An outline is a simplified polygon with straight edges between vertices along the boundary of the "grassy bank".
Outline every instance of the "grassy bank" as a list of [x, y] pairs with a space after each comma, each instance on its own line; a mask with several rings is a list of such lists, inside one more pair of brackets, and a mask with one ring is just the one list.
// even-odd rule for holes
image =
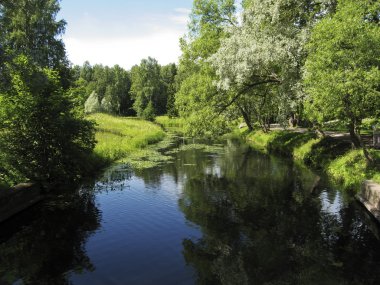
[[130, 118], [120, 117], [104, 114], [93, 114], [88, 116], [88, 119], [95, 121], [97, 125], [96, 128], [96, 137], [97, 143], [94, 151], [96, 156], [100, 159], [106, 162], [137, 162], [131, 164], [137, 164], [139, 158], [144, 159], [147, 157], [158, 155], [147, 149], [150, 145], [160, 142], [165, 138], [165, 133], [160, 126], [150, 122], [135, 118]]
[[184, 119], [182, 118], [169, 118], [169, 116], [158, 116], [155, 118], [155, 122], [160, 125], [165, 129], [169, 131], [180, 133], [183, 133], [184, 121]]
[[380, 162], [380, 151], [376, 150], [370, 150], [370, 153], [375, 160], [375, 164], [369, 165], [366, 161], [361, 150], [352, 150], [351, 145], [349, 142], [329, 137], [323, 138], [317, 138], [314, 133], [299, 133], [288, 131], [274, 131], [267, 133], [260, 131], [255, 131], [246, 135], [247, 140], [251, 146], [262, 151], [270, 153], [274, 153], [290, 157], [303, 162], [307, 165], [326, 171], [334, 180], [342, 182], [345, 188], [354, 188], [358, 189], [363, 180], [370, 179], [380, 184], [380, 172], [379, 168]]

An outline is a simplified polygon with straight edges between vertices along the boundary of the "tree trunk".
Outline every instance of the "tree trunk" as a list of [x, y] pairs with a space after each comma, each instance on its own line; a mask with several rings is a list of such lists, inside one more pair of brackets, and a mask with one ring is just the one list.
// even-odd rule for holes
[[350, 137], [354, 147], [358, 149], [359, 148], [362, 146], [361, 141], [361, 140], [357, 134], [356, 133], [355, 127], [355, 123], [353, 119], [352, 118], [348, 126], [349, 130]]
[[345, 104], [346, 109], [346, 113], [350, 120], [348, 127], [352, 143], [356, 149], [362, 148], [363, 149], [363, 153], [367, 161], [367, 163], [372, 164], [374, 160], [373, 160], [361, 138], [360, 131], [360, 124], [357, 124], [358, 122], [357, 118], [354, 115], [350, 108], [351, 103], [349, 100], [350, 97], [348, 93], [343, 99]]
[[245, 122], [247, 126], [249, 131], [253, 131], [253, 129], [249, 116], [245, 110], [239, 105], [238, 106], [238, 107], [240, 111], [241, 112]]

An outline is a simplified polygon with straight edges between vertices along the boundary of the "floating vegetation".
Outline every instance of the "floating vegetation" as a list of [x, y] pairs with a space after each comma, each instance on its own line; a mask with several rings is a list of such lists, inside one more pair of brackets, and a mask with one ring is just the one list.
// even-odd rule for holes
[[163, 153], [164, 150], [170, 148], [175, 144], [176, 138], [175, 134], [168, 133], [164, 140], [154, 145], [149, 146], [145, 149], [137, 150], [132, 153], [127, 157], [120, 160], [117, 162], [130, 165], [133, 169], [145, 169], [154, 167], [162, 164], [167, 163], [173, 160], [173, 157]]
[[180, 151], [198, 150], [200, 151], [214, 153], [220, 153], [224, 151], [224, 146], [221, 144], [208, 145], [206, 144], [194, 143], [192, 144], [184, 144], [179, 146], [178, 148], [167, 151], [165, 154], [174, 154]]

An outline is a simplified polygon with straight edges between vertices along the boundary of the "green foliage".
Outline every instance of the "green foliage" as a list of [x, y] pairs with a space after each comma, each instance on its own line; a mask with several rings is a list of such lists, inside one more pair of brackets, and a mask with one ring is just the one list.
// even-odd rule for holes
[[3, 152], [1, 159], [1, 165], [7, 176], [13, 183], [18, 182], [22, 179], [26, 179], [44, 184], [56, 183], [71, 179], [75, 180], [85, 172], [86, 162], [95, 144], [92, 123], [85, 120], [73, 108], [73, 104], [66, 95], [61, 87], [58, 72], [36, 66], [24, 56], [19, 56], [12, 62], [7, 64], [11, 80], [10, 89], [4, 93], [0, 93], [1, 103], [0, 119], [3, 123], [0, 138], [0, 148]]
[[249, 134], [247, 138], [252, 146], [261, 150], [279, 154], [286, 156], [292, 156], [294, 151], [303, 145], [311, 139], [312, 139], [316, 136], [312, 133], [302, 133], [287, 131], [270, 131], [269, 133], [265, 133], [262, 131], [256, 131]]
[[374, 127], [380, 128], [380, 118], [364, 118], [362, 122], [362, 128], [365, 130], [370, 130], [372, 131]]
[[132, 78], [131, 93], [134, 99], [133, 108], [136, 112], [139, 117], [144, 117], [144, 113], [150, 103], [153, 104], [154, 113], [152, 113], [149, 106], [148, 110], [151, 114], [161, 115], [166, 113], [167, 98], [162, 85], [160, 70], [160, 66], [156, 60], [150, 57], [147, 59], [143, 59], [139, 66], [134, 66], [131, 71]]
[[234, 1], [228, 0], [214, 1], [198, 0], [194, 2], [188, 36], [181, 40], [181, 48], [183, 53], [180, 59], [180, 63], [178, 69], [177, 82], [179, 85], [175, 100], [175, 105], [180, 116], [186, 118], [186, 124], [185, 129], [186, 133], [193, 135], [219, 134], [226, 130], [225, 123], [228, 119], [223, 114], [218, 114], [218, 105], [225, 101], [225, 98], [219, 96], [216, 87], [213, 83], [217, 78], [214, 70], [207, 61], [211, 55], [217, 51], [220, 45], [220, 40], [228, 34], [223, 29], [236, 23]]
[[155, 118], [155, 122], [161, 125], [166, 129], [171, 129], [173, 128], [178, 129], [182, 129], [184, 126], [185, 122], [183, 118], [178, 118], [180, 117], [174, 118], [167, 116], [158, 116]]
[[286, 131], [274, 131], [267, 133], [260, 131], [250, 133], [247, 137], [250, 145], [264, 152], [275, 153], [292, 157], [316, 168], [323, 169], [335, 180], [343, 183], [344, 188], [351, 188], [359, 189], [362, 181], [366, 179], [373, 180], [380, 183], [380, 170], [378, 166], [380, 163], [380, 151], [376, 150], [369, 150], [370, 155], [374, 158], [374, 164], [369, 164], [363, 155], [362, 150], [352, 150], [351, 145], [349, 142], [335, 138], [328, 137], [322, 138], [315, 138], [315, 135], [311, 133], [298, 133]]
[[58, 71], [60, 76], [60, 81], [64, 88], [68, 87], [70, 75], [63, 42], [60, 36], [62, 35], [65, 29], [66, 22], [63, 20], [56, 21], [56, 17], [60, 9], [58, 0], [18, 0], [16, 1], [2, 1], [0, 8], [0, 24], [1, 28], [0, 35], [0, 45], [3, 45], [8, 53], [15, 56], [23, 54], [29, 57], [31, 62], [40, 66], [54, 69]]
[[307, 133], [289, 132], [283, 131], [278, 133], [274, 137], [268, 144], [268, 149], [270, 152], [280, 154], [284, 156], [294, 156], [294, 150], [307, 142], [311, 139], [315, 139], [316, 135], [313, 133], [305, 132]]
[[274, 139], [278, 132], [274, 131], [267, 133], [262, 132], [264, 131], [256, 131], [251, 133], [247, 136], [247, 140], [248, 140], [250, 145], [262, 151], [267, 152], [269, 147], [270, 142]]
[[105, 112], [113, 114], [117, 114], [118, 113], [120, 109], [120, 105], [119, 98], [116, 96], [114, 95], [116, 94], [115, 90], [116, 89], [111, 86], [107, 86], [105, 94], [101, 102], [101, 110]]
[[155, 116], [155, 109], [154, 109], [152, 101], [149, 101], [148, 105], [146, 107], [143, 111], [141, 117], [146, 120], [150, 121], [154, 121]]
[[311, 139], [305, 143], [294, 149], [293, 154], [294, 158], [301, 161], [306, 161], [314, 145], [319, 143], [322, 140], [319, 138], [314, 138], [316, 139]]
[[129, 72], [117, 65], [111, 67], [100, 65], [91, 66], [89, 62], [85, 62], [82, 67], [76, 66], [73, 67], [71, 72], [75, 74], [75, 81], [71, 89], [72, 97], [81, 102], [85, 109], [86, 113], [98, 112], [100, 111], [113, 114], [126, 115], [135, 115], [132, 109], [132, 100], [130, 92], [131, 80]]
[[[352, 150], [332, 161], [328, 166], [327, 171], [334, 179], [342, 182], [346, 188], [352, 188], [356, 187], [358, 190], [361, 183], [365, 180], [373, 180], [378, 183], [380, 183], [380, 169], [376, 169], [373, 165], [369, 165], [363, 155], [362, 150]], [[380, 166], [380, 151], [370, 150], [370, 153], [374, 158]]]
[[322, 20], [313, 28], [311, 39], [307, 46], [309, 54], [306, 63], [304, 81], [307, 94], [306, 110], [310, 118], [320, 123], [328, 120], [339, 119], [349, 127], [351, 132], [359, 133], [362, 121], [365, 117], [377, 115], [380, 105], [379, 81], [380, 77], [380, 26], [376, 22], [366, 19], [370, 12], [380, 10], [380, 5], [377, 1], [363, 0], [365, 1], [343, 0], [338, 3], [337, 12], [333, 15]]
[[162, 83], [164, 86], [165, 91], [167, 99], [166, 110], [167, 115], [170, 117], [174, 117], [178, 116], [178, 113], [175, 106], [175, 94], [177, 90], [177, 86], [175, 80], [175, 78], [177, 74], [177, 66], [174, 64], [169, 64], [165, 66], [162, 66], [160, 71]]

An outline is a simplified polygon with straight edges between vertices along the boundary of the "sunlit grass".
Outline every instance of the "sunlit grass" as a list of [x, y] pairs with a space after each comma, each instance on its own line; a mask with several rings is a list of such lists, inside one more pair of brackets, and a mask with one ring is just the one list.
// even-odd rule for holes
[[117, 161], [125, 159], [151, 144], [161, 141], [165, 136], [165, 132], [157, 125], [153, 123], [135, 118], [130, 118], [120, 117], [104, 114], [93, 114], [88, 116], [88, 119], [95, 121], [97, 125], [96, 128], [96, 138], [97, 142], [94, 152], [99, 156], [110, 161]]
[[166, 129], [172, 131], [183, 133], [184, 131], [185, 120], [182, 118], [169, 118], [169, 116], [158, 116], [155, 118], [155, 122], [161, 125]]
[[247, 137], [249, 144], [255, 148], [266, 152], [277, 153], [284, 155], [291, 156], [297, 160], [317, 168], [325, 170], [333, 180], [341, 182], [345, 188], [353, 188], [358, 189], [363, 180], [372, 180], [380, 184], [380, 172], [379, 168], [380, 162], [380, 151], [376, 150], [369, 150], [371, 155], [374, 159], [374, 163], [369, 164], [363, 154], [363, 150], [352, 150], [349, 142], [342, 141], [327, 137], [322, 139], [313, 137], [313, 134], [304, 134], [285, 131], [275, 131], [267, 133], [260, 131], [249, 133]]
[[321, 141], [321, 139], [319, 138], [314, 138], [316, 139], [311, 139], [304, 144], [294, 149], [293, 154], [294, 158], [295, 158], [298, 160], [304, 161], [311, 152], [313, 146]]
[[380, 161], [380, 151], [374, 150], [369, 151], [375, 162], [372, 165], [368, 163], [363, 154], [363, 150], [352, 150], [332, 161], [327, 168], [327, 172], [336, 180], [342, 181], [345, 187], [350, 187], [359, 186], [363, 180], [372, 180], [380, 184], [380, 173], [376, 166]]

